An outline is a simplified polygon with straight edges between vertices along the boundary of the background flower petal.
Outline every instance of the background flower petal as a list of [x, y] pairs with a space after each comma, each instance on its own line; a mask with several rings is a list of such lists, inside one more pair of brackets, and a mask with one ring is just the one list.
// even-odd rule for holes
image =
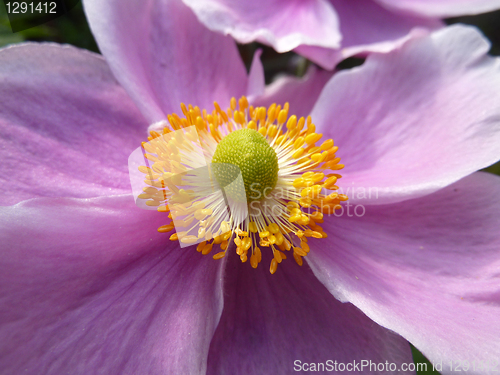
[[248, 78], [248, 86], [246, 94], [249, 98], [257, 97], [263, 94], [265, 89], [265, 77], [264, 68], [260, 58], [262, 53], [262, 49], [258, 49], [254, 54], [251, 65]]
[[269, 106], [273, 103], [284, 105], [285, 101], [290, 103], [290, 115], [302, 116], [306, 117], [310, 114], [324, 86], [332, 76], [333, 72], [324, 71], [319, 69], [314, 66], [310, 66], [306, 74], [301, 78], [285, 75], [278, 78], [265, 88], [264, 94], [253, 101], [251, 105], [258, 106]]
[[150, 123], [166, 119], [166, 115], [172, 112], [179, 112], [181, 102], [197, 105], [201, 108], [213, 109], [213, 101], [219, 101], [222, 107], [228, 106], [231, 96], [238, 97], [245, 94], [247, 86], [246, 72], [233, 39], [209, 31], [200, 24], [190, 9], [183, 5], [181, 1], [169, 0], [147, 0], [143, 1], [127, 0], [86, 0], [84, 4], [88, 20], [101, 52], [105, 57], [117, 79], [127, 91]]
[[234, 37], [239, 43], [248, 43], [256, 41], [269, 45], [279, 52], [286, 52], [302, 44], [334, 48], [339, 47], [341, 38], [338, 28], [338, 19], [334, 10], [326, 0], [258, 0], [250, 2], [243, 0], [182, 0], [191, 7], [201, 21], [210, 29]]
[[375, 0], [375, 1], [392, 9], [407, 13], [412, 13], [426, 16], [443, 18], [464, 15], [473, 15], [500, 9], [500, 0]]
[[490, 45], [473, 27], [453, 26], [424, 37], [417, 37], [390, 54], [370, 56], [363, 66], [336, 74], [324, 88], [312, 112], [312, 117], [319, 132], [333, 138], [339, 147], [338, 155], [346, 166], [339, 184], [350, 197], [352, 202], [358, 202], [358, 191], [371, 189], [377, 193], [368, 202], [373, 205], [394, 202], [429, 194], [479, 169], [486, 167], [499, 159], [500, 129], [500, 65], [497, 59], [486, 56]]
[[128, 155], [145, 140], [147, 124], [138, 110], [125, 92], [117, 83], [103, 58], [99, 55], [71, 47], [52, 44], [24, 44], [0, 50], [0, 148], [2, 152], [2, 162], [0, 168], [0, 205], [14, 204], [23, 200], [36, 197], [92, 197], [128, 193], [130, 189], [127, 165]]
[[[322, 246], [321, 241], [310, 242], [311, 251], [307, 259], [316, 275], [338, 299], [353, 303], [377, 323], [400, 334], [411, 342], [434, 363], [443, 362], [443, 374], [450, 373], [449, 361], [453, 361], [453, 369], [467, 361], [470, 365], [469, 374], [493, 374], [500, 358], [500, 275], [500, 180], [498, 176], [478, 172], [429, 196], [390, 205], [366, 207], [366, 214], [360, 218], [351, 213], [324, 222], [330, 243]], [[473, 372], [473, 360], [477, 368]]]
[[156, 374], [163, 373], [204, 374], [210, 341], [222, 309], [220, 274], [223, 263], [201, 255], [192, 248], [182, 250], [164, 234], [157, 233], [156, 228], [164, 222], [164, 215], [135, 208], [131, 195], [82, 200], [74, 199], [35, 199], [13, 206], [0, 208], [0, 240], [3, 249], [0, 261], [0, 366], [4, 373], [49, 374]]
[[338, 302], [316, 278], [306, 264], [299, 268], [291, 255], [280, 265], [274, 275], [269, 274], [270, 252], [263, 250], [263, 260], [256, 270], [252, 269], [248, 263], [242, 264], [233, 254], [227, 263], [224, 293], [224, 310], [210, 347], [208, 363], [208, 374], [225, 374], [238, 375], [294, 373], [294, 360], [308, 363], [317, 362], [337, 361], [345, 364], [363, 360], [376, 362], [412, 363], [412, 358], [408, 343], [400, 337], [372, 322], [364, 314], [351, 304]]
[[341, 33], [343, 37], [342, 42], [342, 48], [338, 61], [348, 57], [360, 54], [365, 55], [369, 52], [380, 52], [385, 53], [394, 49], [403, 43], [407, 38], [412, 29], [418, 27], [432, 30], [445, 26], [440, 20], [413, 15], [393, 13], [381, 6], [372, 0], [330, 0], [339, 16]]

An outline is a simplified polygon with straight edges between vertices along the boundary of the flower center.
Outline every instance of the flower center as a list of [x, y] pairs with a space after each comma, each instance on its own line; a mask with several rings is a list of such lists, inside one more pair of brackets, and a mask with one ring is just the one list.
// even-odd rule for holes
[[262, 251], [267, 249], [273, 253], [269, 271], [274, 275], [279, 264], [287, 257], [286, 253], [291, 252], [296, 262], [302, 266], [304, 258], [310, 251], [309, 240], [326, 238], [327, 234], [319, 224], [324, 223], [324, 214], [330, 214], [341, 207], [340, 202], [348, 199], [346, 195], [336, 193], [336, 182], [341, 176], [337, 172], [344, 167], [336, 155], [338, 149], [331, 138], [320, 143], [323, 134], [317, 133], [311, 118], [288, 116], [289, 106], [272, 104], [269, 108], [250, 106], [246, 97], [237, 100], [232, 97], [229, 108], [224, 112], [216, 102], [212, 112], [181, 104], [183, 118], [174, 113], [168, 116], [168, 122], [162, 121], [160, 132], [151, 131], [147, 141], [142, 144], [145, 165], [139, 167], [145, 186], [137, 197], [160, 212], [167, 213], [171, 222], [157, 229], [162, 233], [177, 231], [169, 237], [171, 241], [179, 241], [181, 247], [196, 244], [196, 250], [204, 255], [211, 253], [214, 248], [221, 248], [212, 258], [221, 260], [234, 245], [242, 263], [248, 260], [255, 269], [262, 260]]
[[[278, 180], [278, 158], [275, 151], [267, 142], [263, 135], [252, 129], [246, 129], [238, 130], [225, 136], [217, 146], [211, 163], [224, 163], [237, 166], [241, 172], [244, 184], [246, 195], [246, 200], [249, 202], [263, 199], [267, 195], [274, 189]], [[218, 182], [223, 187], [230, 185], [234, 180], [234, 174], [227, 170], [228, 168], [219, 168], [215, 167], [215, 174]]]

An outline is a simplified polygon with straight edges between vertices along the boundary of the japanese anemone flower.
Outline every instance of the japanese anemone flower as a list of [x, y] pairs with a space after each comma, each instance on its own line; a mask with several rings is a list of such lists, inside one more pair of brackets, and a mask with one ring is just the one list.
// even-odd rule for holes
[[340, 61], [351, 56], [373, 52], [387, 52], [395, 48], [409, 38], [411, 30], [415, 28], [425, 28], [433, 30], [443, 27], [442, 18], [476, 14], [492, 11], [500, 8], [500, 0], [266, 0], [255, 1], [237, 0], [183, 0], [197, 15], [199, 20], [212, 30], [233, 36], [238, 41], [242, 43], [257, 41], [271, 46], [279, 52], [294, 50], [327, 69], [331, 69]]
[[[499, 222], [500, 178], [476, 171], [498, 160], [500, 133], [499, 93], [500, 69], [498, 60], [487, 56], [488, 43], [475, 29], [461, 26], [415, 35], [394, 52], [370, 56], [363, 66], [332, 76], [312, 71], [304, 80], [282, 78], [263, 92], [262, 70], [256, 59], [248, 77], [232, 40], [203, 28], [189, 8], [177, 1], [89, 1], [83, 3], [103, 56], [65, 46], [32, 43], [0, 50], [0, 121], [2, 160], [0, 291], [0, 370], [6, 374], [272, 374], [293, 372], [295, 361], [314, 363], [330, 360], [346, 364], [361, 360], [399, 365], [413, 361], [407, 339], [434, 362], [443, 361], [443, 372], [467, 359], [470, 373], [491, 373], [500, 352]], [[242, 121], [219, 123], [224, 132], [230, 125], [251, 128], [249, 118], [241, 119], [231, 98], [249, 95], [238, 104], [244, 116], [261, 107], [289, 102], [287, 117], [311, 114], [317, 133], [336, 140], [346, 166], [338, 183], [358, 210], [325, 216], [321, 225], [328, 238], [309, 238], [309, 251], [301, 267], [292, 259], [285, 260], [271, 275], [272, 247], [262, 247], [262, 266], [240, 261], [232, 244], [220, 261], [196, 251], [197, 245], [184, 248], [157, 229], [165, 225], [168, 213], [138, 209], [130, 192], [127, 159], [148, 138], [148, 130], [158, 132], [169, 121], [194, 122], [176, 113], [183, 102], [188, 118], [192, 112], [208, 122], [214, 100]], [[217, 110], [217, 121], [225, 117]]]

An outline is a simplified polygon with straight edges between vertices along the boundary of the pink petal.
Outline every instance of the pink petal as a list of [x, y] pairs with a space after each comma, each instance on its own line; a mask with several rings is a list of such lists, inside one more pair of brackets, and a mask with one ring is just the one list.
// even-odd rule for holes
[[258, 49], [254, 54], [251, 65], [248, 80], [248, 86], [246, 95], [251, 99], [255, 97], [259, 97], [264, 93], [265, 87], [265, 81], [264, 68], [260, 59], [262, 53], [262, 49]]
[[[315, 274], [338, 299], [353, 303], [377, 323], [400, 334], [411, 342], [433, 362], [443, 364], [443, 373], [451, 373], [448, 362], [463, 369], [467, 360], [472, 373], [485, 374], [494, 373], [495, 362], [498, 370], [500, 354], [500, 285], [499, 281], [500, 259], [500, 222], [497, 215], [500, 210], [500, 177], [485, 173], [476, 173], [427, 197], [384, 206], [367, 206], [364, 217], [360, 208], [355, 216], [352, 206], [350, 216], [345, 210], [343, 217], [328, 217], [324, 225], [330, 236], [325, 244], [310, 242], [311, 251], [307, 258]], [[473, 372], [473, 360], [477, 368]], [[479, 365], [487, 366], [480, 370]]]
[[339, 16], [341, 32], [343, 37], [342, 42], [342, 49], [336, 62], [348, 57], [359, 54], [365, 54], [369, 52], [381, 52], [385, 53], [394, 49], [403, 43], [408, 37], [412, 29], [417, 27], [421, 28], [434, 29], [442, 27], [443, 23], [436, 19], [425, 18], [421, 16], [398, 14], [389, 11], [372, 0], [358, 0], [354, 1], [338, 0], [330, 0]]
[[87, 200], [63, 199], [39, 199], [0, 209], [2, 256], [0, 262], [0, 363], [3, 373], [52, 374], [204, 374], [210, 342], [222, 309], [220, 277], [223, 263], [201, 255], [191, 248], [182, 250], [155, 229], [165, 221], [164, 215], [136, 208], [131, 195]]
[[500, 0], [375, 0], [375, 1], [392, 9], [406, 13], [412, 13], [420, 15], [439, 18], [443, 18], [464, 15], [473, 15], [500, 9]]
[[[264, 258], [256, 270], [252, 269], [248, 263], [242, 264], [236, 255], [229, 259], [227, 265], [224, 295], [225, 301], [223, 313], [210, 347], [208, 363], [208, 374], [250, 375], [255, 374], [290, 374], [294, 372], [296, 359], [303, 363], [335, 361], [347, 364], [363, 360], [381, 363], [387, 361], [399, 364], [412, 362], [408, 343], [400, 337], [372, 322], [352, 304], [338, 302], [315, 277], [307, 265], [299, 267], [291, 256], [280, 265], [273, 276], [269, 272], [270, 252], [264, 252]], [[358, 374], [364, 371], [353, 371]]]
[[338, 20], [334, 10], [326, 0], [260, 0], [251, 2], [243, 0], [184, 0], [185, 3], [193, 9], [200, 21], [210, 29], [234, 37], [239, 43], [249, 43], [253, 41], [257, 41], [271, 46], [279, 52], [285, 52], [303, 44], [334, 48], [339, 47], [341, 38], [338, 28]]
[[147, 123], [122, 88], [118, 85], [101, 56], [71, 47], [52, 44], [25, 44], [0, 50], [0, 148], [3, 156], [0, 168], [0, 205], [7, 205], [35, 197], [91, 197], [130, 192], [127, 164], [128, 154], [145, 140]]
[[362, 67], [337, 73], [324, 88], [312, 113], [313, 121], [317, 124], [319, 132], [333, 138], [340, 148], [338, 153], [346, 167], [341, 173], [345, 176], [338, 182], [352, 202], [379, 204], [394, 202], [429, 194], [497, 161], [500, 157], [498, 146], [500, 142], [500, 90], [500, 63], [487, 55], [489, 44], [473, 27], [453, 26], [424, 37], [415, 38], [396, 51], [386, 55], [372, 55]]
[[151, 123], [165, 119], [167, 113], [179, 112], [181, 102], [197, 105], [201, 108], [213, 109], [213, 101], [219, 101], [223, 107], [229, 105], [229, 101], [232, 96], [238, 97], [245, 94], [247, 85], [246, 72], [233, 40], [209, 31], [197, 21], [192, 12], [179, 1], [169, 0], [164, 1], [156, 0], [139, 1], [129, 0], [115, 0], [111, 1], [87, 0], [84, 4], [91, 28], [101, 50], [116, 77]]
[[283, 76], [278, 78], [274, 82], [267, 86], [263, 95], [255, 99], [252, 103], [255, 106], [268, 106], [274, 103], [282, 105], [288, 101], [290, 105], [290, 115], [295, 115], [298, 117], [304, 116], [305, 117], [309, 115], [324, 86], [334, 73], [317, 69], [316, 67], [311, 66], [304, 77], [300, 78], [292, 76]]

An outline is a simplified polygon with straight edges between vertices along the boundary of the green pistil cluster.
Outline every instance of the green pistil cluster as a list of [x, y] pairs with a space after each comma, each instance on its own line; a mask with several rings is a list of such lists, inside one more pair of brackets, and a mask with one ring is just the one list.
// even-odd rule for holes
[[[249, 202], [263, 199], [267, 195], [273, 190], [276, 185], [278, 178], [278, 158], [273, 148], [269, 146], [265, 138], [259, 133], [252, 129], [241, 129], [231, 133], [221, 140], [217, 147], [213, 157], [212, 163], [224, 163], [224, 165], [218, 166], [215, 164], [214, 170], [217, 181], [223, 187], [230, 186], [229, 190], [239, 191], [243, 190], [235, 186], [230, 187], [241, 170], [247, 202]], [[230, 165], [239, 167], [233, 169]]]

